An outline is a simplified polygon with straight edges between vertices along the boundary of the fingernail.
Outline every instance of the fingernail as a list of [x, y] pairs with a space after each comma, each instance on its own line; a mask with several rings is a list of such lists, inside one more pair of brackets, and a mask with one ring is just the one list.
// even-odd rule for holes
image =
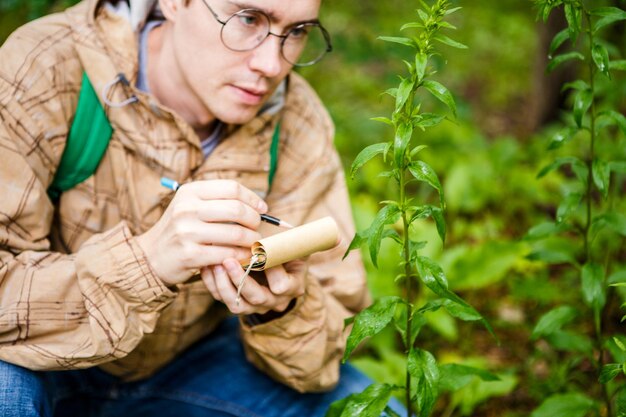
[[225, 272], [224, 268], [220, 265], [218, 265], [214, 267], [214, 272], [217, 274], [223, 274]]
[[265, 213], [268, 209], [268, 207], [266, 203], [262, 200], [260, 200], [258, 204], [258, 211]]

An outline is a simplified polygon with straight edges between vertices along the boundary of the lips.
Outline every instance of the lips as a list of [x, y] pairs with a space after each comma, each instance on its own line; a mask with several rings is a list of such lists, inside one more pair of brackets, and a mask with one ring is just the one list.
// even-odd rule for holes
[[246, 104], [253, 105], [257, 105], [261, 103], [269, 91], [266, 89], [261, 89], [250, 86], [231, 85], [235, 93], [240, 100]]

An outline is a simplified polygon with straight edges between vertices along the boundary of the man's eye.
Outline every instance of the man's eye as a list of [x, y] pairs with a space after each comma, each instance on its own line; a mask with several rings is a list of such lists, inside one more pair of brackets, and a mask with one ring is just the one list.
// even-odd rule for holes
[[260, 20], [258, 16], [251, 14], [240, 14], [238, 17], [240, 23], [245, 26], [255, 26], [259, 24]]
[[300, 27], [296, 27], [290, 30], [288, 35], [294, 39], [298, 39], [305, 38], [308, 34], [309, 30], [306, 26], [302, 26]]

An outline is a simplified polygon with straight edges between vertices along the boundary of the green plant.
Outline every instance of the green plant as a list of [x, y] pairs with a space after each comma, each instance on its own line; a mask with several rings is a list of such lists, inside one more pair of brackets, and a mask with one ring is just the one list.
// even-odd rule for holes
[[[420, 221], [427, 218], [433, 219], [441, 240], [445, 241], [446, 229], [444, 218], [444, 192], [434, 168], [417, 158], [426, 145], [413, 143], [417, 132], [437, 125], [446, 119], [446, 115], [422, 111], [423, 101], [419, 100], [418, 93], [425, 92], [442, 102], [456, 117], [456, 106], [452, 95], [445, 86], [432, 79], [436, 72], [432, 59], [438, 55], [434, 47], [437, 42], [456, 48], [467, 48], [461, 44], [440, 33], [440, 29], [455, 29], [443, 19], [460, 8], [451, 8], [448, 0], [438, 0], [431, 6], [421, 1], [422, 8], [417, 10], [419, 21], [405, 24], [400, 30], [419, 30], [418, 35], [409, 37], [381, 37], [382, 40], [411, 47], [417, 52], [411, 62], [405, 61], [409, 73], [407, 77], [401, 77], [399, 86], [385, 92], [396, 99], [392, 118], [380, 117], [373, 119], [394, 127], [394, 139], [368, 146], [359, 153], [352, 165], [352, 175], [367, 162], [379, 155], [383, 156], [383, 166], [389, 166], [379, 175], [388, 179], [397, 186], [398, 200], [381, 201], [382, 206], [369, 228], [356, 234], [348, 250], [367, 244], [372, 262], [376, 267], [382, 240], [389, 239], [398, 244], [400, 248], [398, 263], [402, 271], [395, 279], [403, 289], [403, 296], [386, 296], [379, 298], [369, 307], [348, 321], [354, 325], [348, 338], [344, 361], [348, 359], [355, 348], [366, 338], [375, 335], [393, 323], [401, 338], [406, 356], [406, 375], [404, 385], [375, 383], [361, 393], [352, 395], [333, 404], [326, 416], [379, 416], [383, 411], [392, 416], [398, 415], [386, 405], [393, 391], [403, 391], [409, 417], [416, 411], [418, 416], [429, 416], [442, 390], [455, 391], [468, 384], [474, 375], [486, 380], [497, 380], [496, 376], [483, 370], [456, 364], [438, 365], [433, 354], [416, 346], [416, 340], [421, 328], [426, 323], [425, 314], [444, 308], [454, 317], [467, 321], [481, 321], [491, 331], [491, 327], [475, 309], [450, 290], [443, 270], [436, 262], [419, 253], [428, 244], [417, 236], [413, 227]], [[411, 194], [419, 184], [425, 184], [438, 192], [436, 204], [420, 204]], [[418, 300], [427, 300], [422, 295], [423, 286], [429, 288], [438, 298], [416, 305]]]
[[[560, 361], [567, 364], [568, 378], [533, 412], [532, 417], [601, 415], [610, 416], [626, 416], [626, 389], [618, 376], [626, 371], [626, 347], [611, 327], [615, 323], [612, 302], [616, 297], [611, 285], [626, 286], [626, 269], [623, 256], [626, 222], [620, 197], [625, 183], [626, 165], [623, 136], [626, 132], [626, 118], [611, 99], [611, 89], [619, 87], [611, 73], [626, 70], [626, 60], [611, 60], [610, 55], [619, 55], [619, 49], [601, 37], [607, 26], [626, 19], [626, 11], [616, 7], [590, 7], [591, 2], [579, 0], [534, 0], [544, 21], [556, 7], [563, 7], [568, 26], [555, 36], [550, 46], [549, 71], [566, 62], [583, 61], [581, 78], [566, 84], [563, 89], [570, 92], [571, 107], [566, 117], [566, 125], [551, 138], [548, 149], [572, 152], [558, 157], [537, 175], [541, 177], [560, 168], [567, 179], [562, 202], [558, 206], [555, 221], [543, 223], [532, 228], [528, 233], [528, 238], [556, 242], [565, 237], [576, 245], [552, 244], [550, 250], [540, 250], [531, 255], [535, 259], [551, 263], [564, 263], [571, 266], [570, 270], [560, 273], [563, 280], [573, 273], [579, 277], [581, 296], [573, 305], [561, 304], [544, 314], [539, 320], [532, 333], [531, 339], [545, 339], [553, 349], [567, 353]], [[588, 364], [593, 368], [598, 385], [585, 386], [588, 381], [580, 377]], [[571, 49], [563, 50], [569, 39]]]

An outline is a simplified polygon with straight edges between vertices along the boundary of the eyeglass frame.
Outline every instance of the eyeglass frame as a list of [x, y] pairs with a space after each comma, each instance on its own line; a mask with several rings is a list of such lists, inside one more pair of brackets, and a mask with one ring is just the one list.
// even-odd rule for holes
[[[207, 0], [202, 0], [217, 22], [222, 25], [220, 32], [220, 39], [223, 45], [230, 50], [237, 52], [243, 52], [253, 50], [258, 47], [271, 35], [281, 39], [280, 44], [280, 50], [282, 58], [292, 65], [298, 67], [304, 67], [313, 65], [320, 61], [326, 54], [332, 51], [332, 47], [330, 35], [326, 29], [318, 22], [313, 22], [301, 23], [291, 27], [287, 33], [282, 35], [271, 32], [269, 24], [268, 27], [267, 34], [253, 47], [246, 49], [235, 49], [229, 46], [224, 42], [223, 35], [224, 28], [229, 21], [236, 16], [245, 12], [253, 12], [261, 14], [265, 17], [268, 23], [272, 22], [270, 18], [263, 10], [249, 8], [240, 10], [233, 14], [223, 21], [206, 1]], [[284, 55], [284, 45], [286, 40], [291, 32], [306, 25], [313, 25], [319, 27], [327, 44], [327, 48], [319, 57], [312, 61], [305, 63], [293, 63]]]

